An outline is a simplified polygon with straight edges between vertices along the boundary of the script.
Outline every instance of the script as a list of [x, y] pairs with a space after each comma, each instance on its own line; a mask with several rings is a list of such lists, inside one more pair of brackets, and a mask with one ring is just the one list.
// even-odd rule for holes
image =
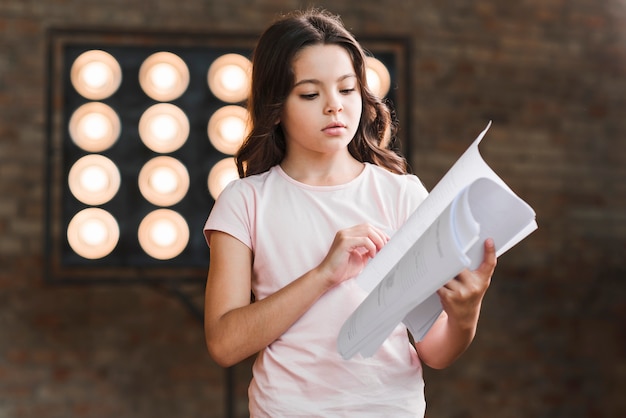
[[498, 257], [525, 238], [537, 228], [535, 211], [514, 193], [506, 184], [486, 163], [480, 154], [478, 146], [491, 125], [491, 121], [487, 126], [432, 190], [429, 195], [381, 250], [367, 265], [355, 280], [369, 294], [343, 325], [338, 336], [338, 351], [345, 360], [359, 353], [366, 358], [372, 356], [399, 323], [404, 323], [416, 341], [422, 340], [443, 310], [436, 291], [464, 269], [475, 269], [481, 264], [484, 254], [484, 242], [488, 237], [494, 240]]

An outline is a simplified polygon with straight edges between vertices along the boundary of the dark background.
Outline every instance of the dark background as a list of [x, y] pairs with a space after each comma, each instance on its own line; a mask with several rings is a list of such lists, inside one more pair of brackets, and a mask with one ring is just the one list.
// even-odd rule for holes
[[[425, 1], [337, 0], [315, 3], [342, 15], [347, 26], [358, 36], [401, 36], [410, 38], [410, 81], [405, 88], [413, 106], [406, 118], [411, 166], [430, 189], [490, 119], [494, 122], [481, 147], [485, 159], [517, 193], [535, 208], [540, 229], [502, 257], [484, 304], [478, 334], [472, 347], [455, 365], [443, 371], [425, 370], [428, 417], [617, 417], [626, 415], [626, 291], [624, 255], [626, 240], [626, 5], [623, 0]], [[175, 291], [163, 285], [54, 285], [43, 281], [46, 141], [46, 35], [48, 28], [75, 26], [167, 31], [223, 31], [227, 33], [260, 33], [277, 13], [313, 3], [300, 1], [134, 0], [3, 0], [0, 4], [0, 417], [17, 417], [222, 417], [225, 413], [225, 373], [207, 355], [197, 309], [202, 307], [203, 285], [187, 284]], [[236, 367], [236, 409], [245, 417], [249, 361]]]

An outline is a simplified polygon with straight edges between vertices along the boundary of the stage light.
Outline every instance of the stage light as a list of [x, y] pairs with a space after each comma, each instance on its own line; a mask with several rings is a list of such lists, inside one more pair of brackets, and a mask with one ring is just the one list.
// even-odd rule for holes
[[180, 254], [188, 244], [189, 240], [189, 228], [184, 218], [178, 213], [172, 210], [166, 209], [157, 209], [146, 216], [140, 223], [138, 233], [138, 239], [141, 246], [146, 253], [155, 259], [164, 260], [168, 260], [174, 258]]
[[118, 62], [113, 56], [106, 52], [101, 50], [89, 50], [80, 55], [73, 63], [71, 69], [71, 81], [76, 91], [84, 97], [91, 100], [101, 100], [111, 96], [118, 89], [122, 79], [122, 73], [121, 68]]
[[210, 171], [207, 179], [207, 183], [210, 194], [216, 200], [225, 187], [232, 181], [240, 177], [239, 176], [234, 158], [230, 157], [231, 158], [225, 158], [216, 163]]
[[81, 106], [75, 110], [71, 117], [69, 125], [69, 132], [71, 137], [75, 144], [85, 151], [92, 152], [101, 152], [106, 150], [112, 146], [118, 139], [121, 131], [121, 123], [118, 115], [113, 109], [104, 103], [96, 102], [90, 102]]
[[207, 80], [210, 89], [217, 98], [228, 103], [236, 103], [245, 100], [249, 92], [251, 71], [251, 63], [249, 59], [239, 54], [230, 53], [221, 56], [212, 63], [208, 71]]
[[87, 259], [100, 259], [110, 254], [118, 243], [120, 233], [118, 223], [110, 213], [100, 208], [87, 208], [77, 213], [71, 220], [67, 228], [67, 237], [70, 247], [79, 255]]
[[379, 60], [373, 57], [366, 57], [366, 74], [368, 87], [375, 95], [381, 98], [385, 97], [389, 91], [390, 87], [390, 75], [386, 66]]
[[[47, 40], [46, 134], [47, 139], [46, 208], [46, 280], [71, 283], [182, 281], [205, 282], [210, 253], [201, 230], [215, 201], [229, 183], [239, 177], [233, 156], [249, 132], [249, 114], [245, 107], [250, 87], [251, 66], [250, 59], [257, 37], [253, 35], [178, 33], [109, 30], [50, 29]], [[360, 37], [361, 41], [388, 70], [374, 77], [377, 61], [368, 60], [368, 83], [373, 91], [393, 103], [400, 119], [407, 120], [406, 87], [388, 90], [390, 83], [384, 81], [390, 74], [394, 84], [405, 84], [408, 44], [401, 40]], [[402, 141], [410, 136], [407, 124], [403, 124]], [[404, 155], [411, 155], [406, 143], [402, 145]]]
[[171, 206], [181, 201], [187, 193], [189, 188], [189, 175], [187, 170], [183, 164], [175, 158], [167, 156], [160, 156], [152, 159], [144, 165], [139, 174], [138, 183], [140, 191], [144, 198], [153, 204], [159, 206]]
[[119, 190], [120, 184], [120, 174], [116, 165], [109, 159], [101, 155], [95, 154], [90, 154], [81, 158], [72, 165], [68, 177], [69, 188], [76, 199], [85, 204], [90, 205], [101, 205], [111, 200]]
[[212, 116], [209, 121], [207, 131], [208, 136], [211, 143], [217, 150], [225, 154], [233, 155], [238, 150], [249, 131], [249, 113], [245, 108], [235, 105], [230, 105], [219, 108]]
[[186, 90], [188, 86], [190, 77], [188, 68], [184, 61], [176, 54], [169, 52], [158, 52], [149, 56], [142, 64], [140, 68], [139, 75], [140, 84], [145, 93], [150, 97], [158, 101], [165, 102], [174, 100], [181, 96]]
[[169, 153], [178, 150], [188, 139], [190, 128], [188, 119], [184, 112], [178, 107], [168, 103], [160, 103], [152, 106], [145, 111], [141, 117], [139, 123], [139, 134], [141, 139], [146, 146], [155, 152], [160, 153]]

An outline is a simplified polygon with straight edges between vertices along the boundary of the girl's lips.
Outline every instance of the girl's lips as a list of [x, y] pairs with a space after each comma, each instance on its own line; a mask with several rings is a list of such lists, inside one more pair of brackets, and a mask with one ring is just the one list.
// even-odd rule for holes
[[330, 135], [340, 135], [346, 127], [345, 125], [339, 122], [333, 122], [326, 126], [322, 131]]

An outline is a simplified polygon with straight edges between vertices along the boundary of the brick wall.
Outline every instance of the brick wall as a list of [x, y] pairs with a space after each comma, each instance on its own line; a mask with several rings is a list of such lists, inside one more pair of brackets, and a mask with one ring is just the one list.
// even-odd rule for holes
[[[461, 360], [445, 371], [426, 371], [428, 417], [609, 417], [625, 415], [626, 359], [626, 292], [624, 252], [626, 244], [626, 117], [626, 10], [621, 0], [524, 1], [520, 2], [473, 1], [340, 0], [316, 3], [332, 7], [357, 34], [405, 35], [411, 37], [411, 165], [430, 188], [490, 119], [494, 124], [481, 148], [486, 161], [537, 211], [540, 230], [502, 258], [485, 302], [477, 340]], [[309, 2], [278, 0], [264, 2], [191, 0], [182, 2], [125, 0], [97, 1], [3, 0], [0, 4], [0, 417], [224, 417], [224, 372], [208, 358], [198, 317], [166, 288], [155, 286], [50, 286], [42, 282], [45, 148], [45, 29], [76, 25], [176, 30], [260, 31], [277, 13]], [[237, 409], [245, 415], [245, 388], [249, 364], [236, 367]], [[202, 286], [188, 286], [182, 289], [194, 306], [202, 306]]]

